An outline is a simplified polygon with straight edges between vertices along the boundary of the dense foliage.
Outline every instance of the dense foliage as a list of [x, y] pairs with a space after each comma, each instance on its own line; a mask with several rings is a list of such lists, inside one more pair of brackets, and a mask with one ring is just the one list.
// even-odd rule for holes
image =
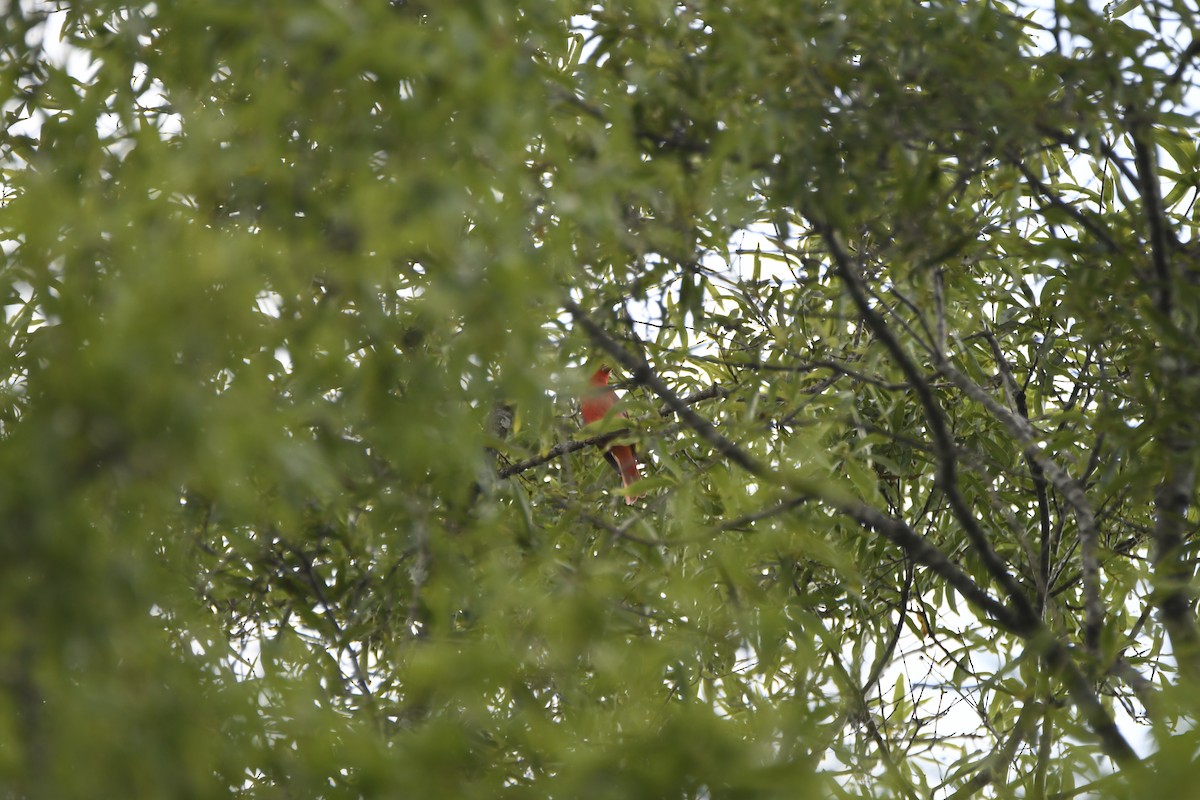
[[[13, 3], [0, 21], [3, 110], [0, 286], [6, 301], [0, 371], [0, 790], [3, 797], [428, 797], [463, 798], [1058, 797], [1185, 792], [1197, 769], [1196, 469], [1200, 438], [1200, 268], [1196, 99], [1199, 11], [1183, 0], [1107, 5], [883, 0], [311, 2], [307, 0]], [[577, 400], [598, 364], [613, 365], [629, 416], [580, 429]], [[638, 444], [645, 476], [630, 507], [598, 448], [613, 436]]]

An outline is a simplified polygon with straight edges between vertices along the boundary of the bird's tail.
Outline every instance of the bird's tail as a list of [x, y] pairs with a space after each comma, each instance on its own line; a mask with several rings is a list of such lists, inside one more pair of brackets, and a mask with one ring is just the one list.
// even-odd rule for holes
[[[641, 476], [633, 446], [619, 445], [614, 447], [609, 451], [616, 462], [621, 476], [623, 486], [628, 487], [640, 480]], [[625, 502], [629, 505], [634, 505], [641, 495], [628, 495]]]

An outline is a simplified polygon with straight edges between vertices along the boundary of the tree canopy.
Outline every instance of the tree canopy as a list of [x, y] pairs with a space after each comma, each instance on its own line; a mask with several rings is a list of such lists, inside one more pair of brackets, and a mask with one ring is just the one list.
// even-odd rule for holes
[[[3, 346], [0, 361], [0, 783], [4, 797], [488, 798], [1133, 797], [1186, 793], [1200, 770], [1196, 472], [1200, 443], [1200, 154], [1196, 134], [1200, 9], [1184, 0], [1115, 4], [865, 0], [628, 0], [624, 2], [180, 0], [94, 3], [9, 2], [0, 23]], [[610, 365], [627, 416], [581, 427], [578, 402], [599, 365]], [[644, 463], [633, 506], [601, 453], [609, 442], [635, 443]]]

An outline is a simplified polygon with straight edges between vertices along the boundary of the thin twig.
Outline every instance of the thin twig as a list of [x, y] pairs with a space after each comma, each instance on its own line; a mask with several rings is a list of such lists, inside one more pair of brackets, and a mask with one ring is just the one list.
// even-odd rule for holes
[[[521, 461], [510, 464], [497, 472], [497, 477], [503, 479], [511, 477], [570, 453], [589, 447], [602, 445], [627, 432], [628, 427], [595, 435], [579, 440], [570, 440], [561, 442], [545, 452]], [[679, 402], [689, 405], [701, 402], [705, 400], [728, 396], [733, 390], [715, 384], [710, 387], [683, 398]], [[669, 406], [663, 406], [658, 410], [659, 416], [666, 416], [673, 412]]]

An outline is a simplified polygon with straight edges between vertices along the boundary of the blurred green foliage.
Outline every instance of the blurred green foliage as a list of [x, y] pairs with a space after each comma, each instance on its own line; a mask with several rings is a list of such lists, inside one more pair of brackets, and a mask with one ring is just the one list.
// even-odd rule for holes
[[[1200, 446], [1200, 278], [1196, 242], [1195, 10], [1175, 1], [1104, 9], [1063, 1], [1048, 11], [990, 2], [625, 2], [178, 0], [150, 4], [10, 2], [0, 23], [0, 245], [5, 341], [0, 361], [0, 788], [3, 798], [131, 797], [732, 798], [1142, 795], [1185, 791], [1196, 774], [1195, 468]], [[588, 374], [615, 341], [769, 474], [749, 475], [635, 369], [620, 376], [648, 496], [629, 509], [596, 448], [551, 448], [582, 439], [574, 409]], [[1036, 608], [1036, 621], [1014, 625], [952, 581], [953, 572], [1005, 609]], [[589, 336], [563, 309], [568, 298], [587, 309], [609, 340]], [[1096, 604], [1103, 611], [1098, 641], [1087, 630]]]

